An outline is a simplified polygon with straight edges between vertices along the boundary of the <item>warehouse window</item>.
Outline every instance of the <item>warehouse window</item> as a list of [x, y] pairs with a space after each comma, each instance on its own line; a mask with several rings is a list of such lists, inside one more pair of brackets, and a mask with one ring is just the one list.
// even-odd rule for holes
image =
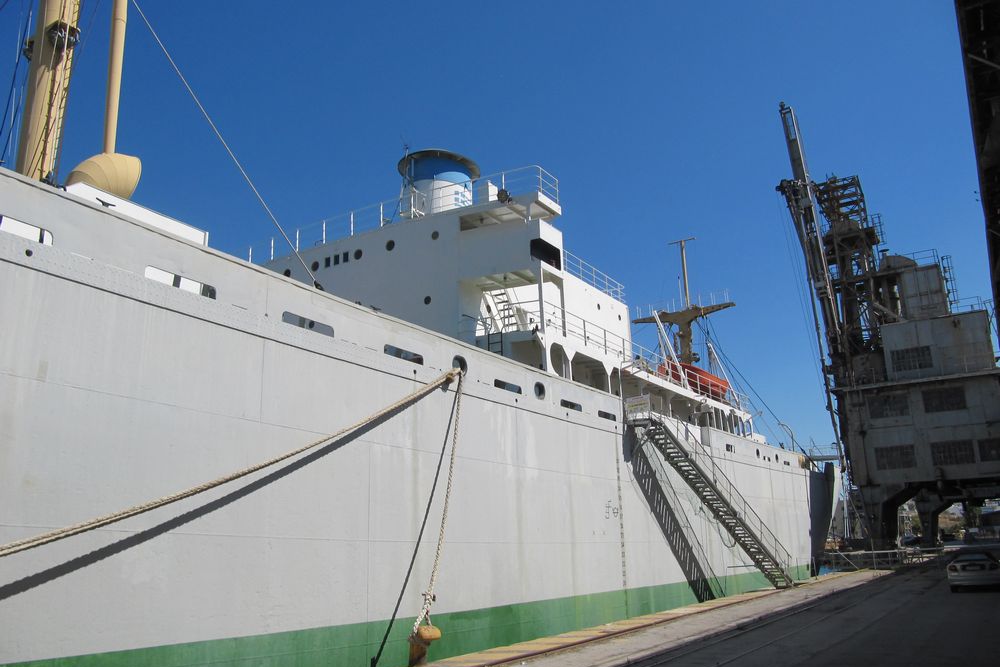
[[972, 440], [953, 441], [931, 443], [932, 460], [935, 465], [954, 465], [974, 463], [975, 461]]
[[917, 347], [906, 348], [895, 350], [891, 350], [891, 360], [894, 371], [905, 371], [930, 368], [933, 366], [930, 346], [919, 346]]
[[906, 416], [910, 414], [908, 402], [906, 393], [893, 393], [870, 395], [866, 398], [869, 413], [871, 418], [876, 419]]
[[875, 448], [875, 457], [877, 469], [882, 470], [906, 468], [911, 468], [916, 466], [914, 447], [911, 445], [900, 445], [902, 446], [878, 447]]
[[967, 408], [965, 394], [963, 386], [954, 386], [923, 390], [922, 395], [924, 407], [924, 411], [928, 413], [959, 410], [963, 410]]
[[978, 442], [980, 460], [984, 462], [987, 461], [1000, 461], [1000, 438], [982, 439]]

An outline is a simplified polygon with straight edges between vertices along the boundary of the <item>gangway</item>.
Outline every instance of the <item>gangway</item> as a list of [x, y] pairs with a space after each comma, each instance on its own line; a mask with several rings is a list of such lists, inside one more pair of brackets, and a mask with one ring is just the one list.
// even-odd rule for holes
[[633, 452], [632, 464], [635, 478], [647, 500], [696, 597], [701, 602], [726, 596], [722, 581], [715, 573], [700, 541], [685, 512], [681, 511], [681, 503], [660, 456], [653, 450], [655, 444], [639, 432], [638, 446]]
[[627, 405], [627, 416], [630, 423], [655, 445], [665, 459], [698, 496], [704, 504], [740, 545], [757, 567], [776, 588], [792, 587], [793, 580], [788, 570], [791, 558], [788, 552], [715, 462], [707, 448], [688, 434], [680, 438], [670, 426], [654, 412], [629, 410]]

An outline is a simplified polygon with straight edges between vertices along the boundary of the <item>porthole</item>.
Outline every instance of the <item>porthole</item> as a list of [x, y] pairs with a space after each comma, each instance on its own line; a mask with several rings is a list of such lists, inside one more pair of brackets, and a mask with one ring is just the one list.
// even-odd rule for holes
[[534, 385], [534, 392], [535, 396], [539, 399], [543, 399], [545, 396], [545, 386], [540, 382], [536, 382]]
[[353, 255], [355, 260], [359, 260], [362, 256], [364, 252], [360, 249], [356, 249]]
[[464, 373], [467, 372], [467, 363], [463, 356], [455, 356], [452, 361], [452, 368], [456, 368], [460, 370]]
[[290, 277], [291, 273], [291, 269], [286, 269], [283, 271], [283, 275], [287, 277]]
[[33, 251], [30, 249], [26, 249], [25, 251], [25, 255], [28, 257], [32, 257], [33, 255]]
[[599, 302], [597, 305], [597, 309], [600, 310], [601, 310], [601, 305]]
[[757, 458], [760, 458], [760, 450], [758, 449], [756, 449], [756, 454]]
[[318, 270], [319, 266], [319, 262], [317, 261], [313, 261], [311, 265], [311, 270], [314, 271]]
[[621, 321], [622, 318], [620, 314], [618, 316], [618, 321]]
[[437, 240], [439, 237], [439, 232], [435, 230], [435, 231], [432, 232], [431, 236], [432, 240]]
[[423, 300], [423, 301], [425, 305], [429, 305], [430, 304], [432, 300], [430, 296], [425, 296]]
[[385, 247], [387, 251], [391, 251], [395, 248], [395, 244], [394, 240], [390, 240], [386, 243]]

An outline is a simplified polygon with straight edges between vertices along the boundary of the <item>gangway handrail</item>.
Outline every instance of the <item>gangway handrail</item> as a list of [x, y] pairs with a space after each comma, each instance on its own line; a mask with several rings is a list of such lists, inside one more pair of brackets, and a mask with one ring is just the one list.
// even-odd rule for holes
[[[664, 419], [654, 419], [662, 425], [665, 432], [687, 455], [692, 464], [699, 468], [708, 482], [709, 478], [719, 495], [730, 505], [760, 544], [766, 547], [782, 569], [785, 576], [790, 579], [791, 556], [777, 538], [716, 463], [711, 454], [700, 441], [693, 437], [687, 424], [674, 419], [679, 424], [683, 424], [685, 429], [684, 444]], [[704, 473], [711, 472], [710, 478]], [[686, 443], [694, 446], [685, 446]]]
[[659, 454], [654, 446], [651, 451], [647, 451], [647, 446], [653, 443], [647, 438], [643, 438], [640, 449], [651, 463], [655, 475], [660, 482], [660, 487], [668, 497], [668, 504], [679, 509], [675, 514], [678, 525], [687, 537], [689, 545], [698, 552], [695, 556], [708, 578], [708, 584], [715, 598], [725, 597], [725, 591], [721, 581], [711, 566], [711, 562], [687, 517], [686, 513], [679, 511], [680, 503], [679, 497], [671, 482]]

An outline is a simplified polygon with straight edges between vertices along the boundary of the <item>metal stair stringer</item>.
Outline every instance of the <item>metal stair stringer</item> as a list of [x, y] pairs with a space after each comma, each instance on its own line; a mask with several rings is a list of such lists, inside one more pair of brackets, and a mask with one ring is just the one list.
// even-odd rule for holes
[[[646, 434], [644, 429], [638, 428], [636, 432], [638, 437], [638, 446], [633, 454], [633, 470], [636, 481], [643, 485], [643, 464], [647, 467], [660, 493], [659, 498], [665, 507], [654, 507], [654, 500], [647, 494], [648, 499], [667, 540], [699, 601], [721, 598], [727, 596], [722, 581], [714, 571], [709, 558], [686, 514], [681, 509], [681, 502], [665, 468], [654, 442]], [[662, 520], [658, 515], [664, 512], [669, 514], [669, 522]], [[671, 529], [679, 531], [680, 535], [671, 535]]]
[[646, 429], [646, 434], [661, 452], [663, 456], [698, 496], [704, 504], [740, 545], [757, 567], [777, 589], [793, 586], [793, 580], [788, 570], [790, 555], [722, 471], [702, 444], [690, 438], [691, 448], [687, 448], [667, 424], [657, 419], [651, 419]]

